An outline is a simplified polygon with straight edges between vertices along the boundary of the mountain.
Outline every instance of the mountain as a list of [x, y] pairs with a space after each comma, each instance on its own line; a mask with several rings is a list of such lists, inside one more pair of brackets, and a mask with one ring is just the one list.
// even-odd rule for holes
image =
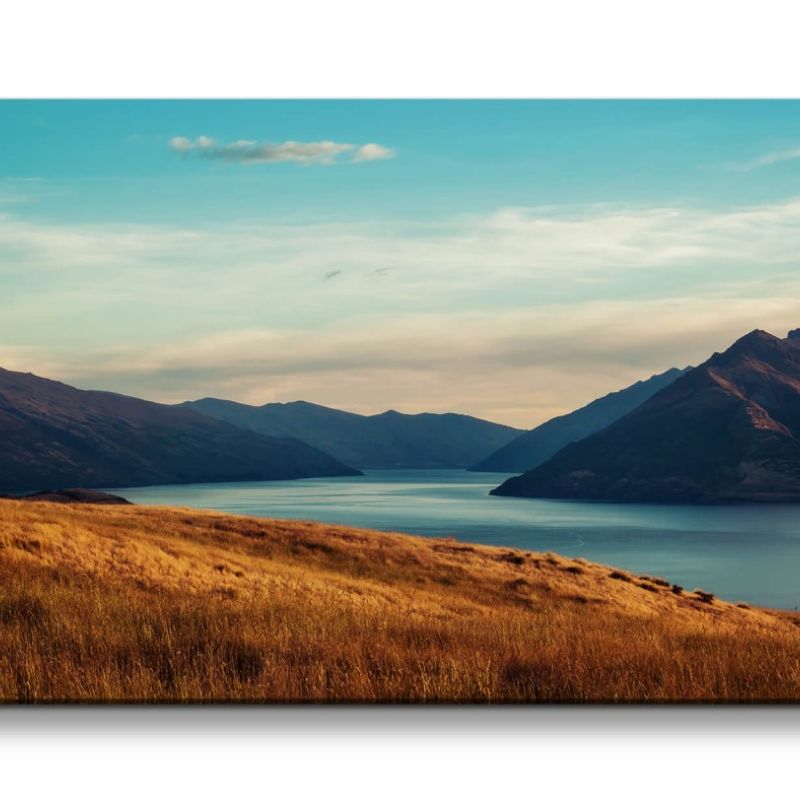
[[518, 436], [521, 430], [460, 414], [404, 414], [392, 410], [377, 415], [365, 416], [306, 402], [272, 403], [257, 407], [219, 399], [207, 398], [181, 404], [202, 414], [266, 435], [296, 437], [346, 463], [362, 468], [465, 468]]
[[150, 484], [280, 479], [360, 474], [327, 455], [295, 439], [260, 437], [184, 408], [164, 405], [108, 392], [85, 391], [33, 375], [0, 369], [0, 491], [41, 490], [77, 486], [88, 488]]
[[581, 440], [594, 433], [603, 429], [640, 405], [661, 389], [670, 384], [688, 370], [674, 368], [602, 397], [570, 413], [554, 418], [523, 434], [502, 447], [487, 458], [471, 467], [471, 471], [506, 472], [523, 472], [542, 464], [569, 443]]
[[681, 377], [609, 427], [577, 443], [570, 444], [545, 463], [520, 476], [508, 480], [492, 492], [497, 495], [623, 501], [672, 502], [800, 501], [800, 331], [792, 331], [785, 340], [756, 329]]

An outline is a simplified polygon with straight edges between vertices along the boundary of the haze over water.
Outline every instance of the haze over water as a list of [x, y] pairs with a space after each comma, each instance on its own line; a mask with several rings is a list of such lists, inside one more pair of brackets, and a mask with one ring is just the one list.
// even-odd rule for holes
[[561, 553], [666, 578], [689, 589], [703, 588], [729, 600], [786, 608], [800, 607], [800, 507], [794, 505], [679, 506], [602, 504], [492, 497], [487, 492], [509, 476], [495, 473], [473, 473], [457, 470], [371, 470], [364, 477], [286, 481], [180, 485], [127, 488], [112, 490], [135, 503], [191, 507], [264, 517], [302, 519], [432, 536], [452, 536], [462, 541]]

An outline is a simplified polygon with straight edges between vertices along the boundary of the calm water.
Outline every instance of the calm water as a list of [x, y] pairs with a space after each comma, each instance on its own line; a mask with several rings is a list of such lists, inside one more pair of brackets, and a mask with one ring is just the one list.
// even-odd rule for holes
[[119, 489], [114, 491], [136, 503], [194, 507], [258, 516], [305, 519], [434, 536], [453, 536], [461, 540], [556, 552], [662, 576], [689, 588], [702, 587], [727, 599], [788, 608], [800, 607], [800, 505], [699, 507], [599, 504], [490, 497], [487, 492], [507, 477], [502, 475], [443, 470], [369, 471], [364, 477], [272, 482], [185, 485]]

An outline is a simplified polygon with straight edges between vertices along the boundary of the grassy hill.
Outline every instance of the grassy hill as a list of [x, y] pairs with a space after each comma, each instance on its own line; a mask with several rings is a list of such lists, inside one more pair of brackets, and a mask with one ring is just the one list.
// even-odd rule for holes
[[7, 701], [418, 701], [422, 702], [615, 701], [755, 701], [800, 699], [800, 630], [789, 613], [741, 607], [652, 578], [564, 557], [302, 522], [265, 520], [185, 510], [130, 506], [79, 506], [1, 500], [0, 505], [0, 699]]

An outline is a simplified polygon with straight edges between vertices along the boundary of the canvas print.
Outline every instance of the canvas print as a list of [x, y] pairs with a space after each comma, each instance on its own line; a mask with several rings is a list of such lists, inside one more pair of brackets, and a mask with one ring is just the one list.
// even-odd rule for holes
[[800, 687], [800, 105], [794, 101], [8, 101], [0, 102], [0, 696], [5, 703], [796, 703]]

